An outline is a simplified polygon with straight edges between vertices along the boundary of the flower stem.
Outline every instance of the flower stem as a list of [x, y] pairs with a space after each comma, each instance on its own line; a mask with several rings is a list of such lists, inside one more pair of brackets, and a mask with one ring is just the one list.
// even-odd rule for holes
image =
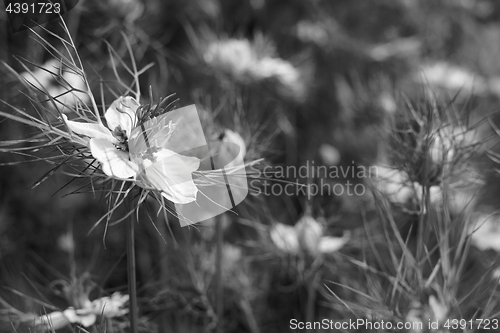
[[219, 216], [215, 217], [216, 221], [216, 304], [217, 324], [217, 328], [216, 332], [223, 332], [222, 324], [223, 318], [223, 295], [222, 272], [222, 255], [223, 239], [222, 220]]
[[138, 333], [138, 309], [137, 305], [136, 282], [136, 271], [135, 252], [135, 248], [134, 227], [135, 227], [133, 214], [127, 222], [127, 260], [128, 282], [128, 289], [130, 300], [129, 305], [130, 331], [132, 333]]

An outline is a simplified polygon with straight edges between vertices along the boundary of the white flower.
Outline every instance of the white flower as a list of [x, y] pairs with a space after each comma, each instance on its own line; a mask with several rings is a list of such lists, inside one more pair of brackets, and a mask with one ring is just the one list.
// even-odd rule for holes
[[74, 251], [75, 245], [73, 237], [71, 233], [67, 233], [60, 235], [57, 241], [58, 246], [61, 250], [69, 253]]
[[35, 326], [42, 326], [49, 330], [56, 330], [64, 327], [71, 323], [74, 324], [78, 324], [87, 327], [94, 325], [97, 319], [97, 316], [103, 316], [107, 318], [110, 318], [122, 316], [128, 313], [128, 309], [124, 307], [125, 303], [129, 301], [129, 296], [120, 294], [119, 292], [116, 292], [109, 297], [102, 297], [91, 302], [87, 301], [83, 308], [77, 309], [70, 307], [63, 311], [57, 311], [35, 318]]
[[296, 229], [292, 226], [286, 225], [281, 223], [277, 223], [273, 227], [270, 232], [270, 236], [272, 241], [276, 247], [285, 252], [293, 254], [298, 254], [300, 249], [297, 236]]
[[456, 66], [446, 62], [437, 62], [435, 63], [423, 64], [420, 70], [415, 73], [415, 80], [420, 83], [422, 80], [427, 84], [433, 87], [443, 88], [452, 91], [461, 91], [469, 94], [474, 93], [479, 94], [487, 92], [488, 88], [488, 84], [485, 78], [462, 67]]
[[181, 155], [164, 147], [176, 129], [172, 121], [163, 125], [163, 118], [154, 118], [142, 124], [138, 123], [137, 111], [140, 105], [133, 97], [118, 97], [106, 111], [105, 116], [107, 127], [100, 123], [84, 123], [69, 120], [63, 115], [65, 121], [71, 131], [81, 136], [88, 137], [88, 145], [94, 158], [101, 163], [102, 170], [106, 175], [119, 179], [127, 179], [132, 178], [140, 186], [147, 189], [160, 190], [163, 196], [174, 203], [183, 204], [195, 201], [198, 190], [192, 179], [192, 173], [198, 169], [200, 162], [199, 158]]
[[452, 161], [459, 149], [477, 149], [481, 148], [478, 146], [479, 140], [477, 132], [475, 130], [469, 129], [463, 126], [453, 126], [449, 125], [442, 128], [432, 135], [433, 140], [430, 146], [429, 152], [432, 162], [439, 165]]
[[341, 159], [341, 156], [339, 150], [333, 146], [325, 143], [326, 144], [322, 144], [319, 148], [319, 153], [322, 160], [326, 165], [331, 166], [338, 165]]
[[500, 252], [500, 223], [497, 216], [485, 214], [482, 214], [477, 217], [475, 224], [473, 226], [472, 240], [472, 244], [481, 250], [486, 250], [491, 249]]
[[59, 62], [55, 59], [51, 59], [44, 64], [40, 66], [42, 68], [37, 68], [30, 72], [24, 72], [20, 74], [28, 83], [38, 88], [39, 89], [43, 90], [44, 87], [47, 87], [52, 84], [53, 81], [55, 81], [53, 73], [58, 74]]
[[85, 327], [89, 327], [95, 323], [97, 319], [97, 315], [93, 313], [88, 312], [86, 309], [82, 311], [81, 308], [79, 311], [71, 307], [63, 311], [63, 313], [66, 318], [70, 323], [77, 324], [81, 325]]
[[447, 318], [449, 311], [448, 307], [444, 304], [444, 302], [433, 295], [430, 295], [429, 298], [428, 302], [429, 308], [429, 316], [432, 321], [436, 320], [439, 322], [445, 322]]
[[[415, 199], [422, 201], [422, 185], [417, 182], [411, 182], [407, 173], [403, 171], [383, 166], [376, 166], [376, 175], [371, 179], [375, 189], [384, 194], [390, 202], [403, 205], [408, 203]], [[436, 204], [442, 201], [442, 194], [441, 187], [437, 186], [432, 186], [429, 188], [430, 198], [430, 203]]]
[[496, 269], [492, 272], [492, 277], [500, 283], [500, 268], [498, 268]]
[[321, 240], [323, 233], [323, 228], [316, 220], [309, 216], [303, 216], [298, 222], [295, 226], [297, 236], [299, 245], [302, 250], [309, 253], [314, 254], [318, 254]]
[[329, 42], [329, 36], [328, 32], [326, 28], [323, 24], [316, 22], [304, 21], [300, 21], [295, 27], [295, 32], [297, 36], [301, 41], [306, 42], [312, 42], [318, 45], [322, 46], [326, 46]]
[[34, 319], [34, 326], [38, 328], [42, 326], [44, 330], [57, 330], [63, 328], [71, 323], [67, 316], [63, 312], [59, 311], [55, 311], [48, 314], [43, 315]]
[[341, 249], [349, 241], [349, 235], [347, 234], [341, 237], [324, 236], [323, 227], [313, 218], [309, 216], [303, 216], [294, 227], [278, 223], [271, 228], [270, 237], [274, 244], [282, 251], [292, 254], [298, 254], [302, 252], [308, 253], [315, 256], [321, 254], [332, 253]]
[[204, 52], [203, 57], [204, 61], [217, 72], [223, 73], [233, 79], [244, 83], [257, 82], [267, 80], [275, 80], [281, 93], [299, 99], [303, 98], [305, 94], [305, 87], [301, 72], [289, 62], [280, 58], [261, 52], [256, 52], [255, 41], [253, 45], [248, 39], [229, 39], [225, 40], [220, 40], [210, 43]]
[[[90, 97], [86, 92], [87, 88], [85, 82], [81, 76], [66, 67], [61, 71], [61, 62], [55, 59], [51, 59], [41, 66], [30, 72], [24, 72], [20, 74], [25, 80], [33, 86], [42, 91], [46, 91], [46, 93], [60, 103], [61, 110], [63, 113], [71, 110], [62, 105], [73, 106], [77, 105], [79, 103], [87, 103], [90, 101]], [[48, 107], [53, 107], [53, 103], [48, 103]]]
[[254, 77], [261, 80], [268, 79], [275, 79], [283, 88], [285, 94], [288, 90], [290, 94], [302, 95], [305, 88], [303, 84], [301, 74], [291, 63], [280, 58], [268, 57], [264, 57], [253, 67], [250, 69]]
[[237, 78], [246, 75], [251, 68], [253, 68], [258, 61], [257, 56], [249, 41], [245, 39], [230, 39], [225, 41], [217, 41], [209, 45], [203, 56], [206, 63], [223, 72], [233, 75]]
[[106, 317], [106, 318], [110, 318], [122, 316], [128, 313], [128, 308], [124, 307], [125, 303], [129, 301], [129, 295], [123, 295], [119, 292], [115, 292], [109, 297], [103, 297], [92, 301], [91, 308], [88, 312], [98, 315], [102, 315]]

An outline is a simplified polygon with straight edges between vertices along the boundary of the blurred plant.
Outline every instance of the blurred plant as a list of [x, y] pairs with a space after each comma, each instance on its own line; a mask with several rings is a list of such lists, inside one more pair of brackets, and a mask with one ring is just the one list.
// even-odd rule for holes
[[[470, 285], [464, 283], [465, 276], [473, 275], [477, 279], [482, 273], [470, 269], [468, 262], [473, 261], [471, 245], [474, 238], [471, 227], [474, 220], [474, 205], [467, 205], [458, 210], [452, 207], [453, 186], [465, 183], [476, 187], [475, 173], [469, 173], [476, 159], [484, 153], [484, 140], [480, 140], [475, 129], [479, 124], [471, 124], [453, 109], [453, 104], [440, 104], [434, 99], [412, 102], [406, 101], [406, 108], [399, 109], [392, 122], [387, 162], [392, 166], [378, 166], [373, 192], [380, 225], [385, 235], [384, 246], [378, 246], [367, 230], [371, 251], [376, 251], [376, 266], [366, 267], [366, 263], [356, 263], [367, 270], [382, 273], [375, 267], [380, 267], [392, 288], [390, 300], [379, 300], [395, 314], [403, 312], [407, 321], [424, 323], [429, 320], [438, 320], [443, 323], [457, 315], [463, 318], [465, 312], [475, 317], [477, 310], [466, 305], [476, 301], [492, 317], [490, 286], [479, 281]], [[417, 210], [398, 212], [387, 201], [402, 204], [412, 203]], [[413, 217], [404, 217], [409, 212], [417, 215]], [[404, 302], [406, 309], [400, 307]], [[367, 297], [374, 297], [368, 293]], [[392, 317], [386, 314], [387, 319]]]
[[464, 170], [469, 163], [471, 157], [480, 154], [482, 142], [477, 140], [477, 135], [467, 119], [463, 120], [459, 113], [453, 109], [453, 105], [440, 104], [435, 100], [431, 99], [415, 104], [407, 101], [406, 108], [393, 118], [392, 132], [389, 139], [389, 159], [397, 169], [406, 172], [410, 180], [418, 183], [425, 187], [438, 185], [449, 178]]

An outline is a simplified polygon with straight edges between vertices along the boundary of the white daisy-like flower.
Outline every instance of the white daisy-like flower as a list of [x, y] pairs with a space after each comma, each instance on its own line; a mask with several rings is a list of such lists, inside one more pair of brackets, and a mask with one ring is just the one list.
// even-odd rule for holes
[[118, 97], [106, 111], [105, 116], [107, 127], [100, 122], [92, 123], [86, 123], [69, 120], [63, 115], [66, 124], [72, 132], [86, 138], [84, 142], [89, 146], [93, 157], [101, 163], [102, 170], [107, 176], [123, 180], [131, 179], [143, 188], [161, 191], [163, 196], [174, 203], [183, 204], [195, 201], [198, 190], [193, 181], [192, 173], [198, 169], [200, 162], [198, 158], [179, 154], [165, 147], [167, 142], [176, 130], [175, 124], [162, 118], [155, 118], [140, 124], [137, 113], [140, 105], [133, 97]]

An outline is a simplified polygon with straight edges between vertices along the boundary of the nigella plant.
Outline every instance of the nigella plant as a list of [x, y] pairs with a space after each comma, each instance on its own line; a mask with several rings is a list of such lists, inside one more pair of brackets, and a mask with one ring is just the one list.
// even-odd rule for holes
[[[41, 184], [59, 169], [83, 181], [93, 191], [99, 189], [105, 192], [109, 204], [107, 213], [95, 223], [94, 227], [101, 222], [110, 223], [118, 207], [126, 202], [130, 212], [112, 222], [128, 221], [127, 239], [131, 328], [131, 332], [137, 332], [137, 304], [135, 288], [134, 225], [132, 219], [137, 216], [141, 205], [149, 198], [156, 200], [164, 212], [169, 210], [183, 226], [202, 221], [230, 210], [244, 199], [248, 192], [245, 169], [243, 161], [245, 149], [232, 142], [224, 141], [210, 143], [206, 141], [198, 113], [194, 105], [176, 109], [170, 97], [154, 100], [151, 87], [148, 100], [141, 98], [138, 76], [148, 69], [137, 70], [131, 45], [127, 42], [131, 67], [110, 47], [111, 61], [117, 84], [125, 90], [118, 95], [111, 87], [106, 87], [116, 96], [108, 107], [99, 108], [75, 46], [63, 21], [64, 38], [45, 30], [49, 34], [61, 42], [62, 48], [57, 48], [32, 29], [39, 42], [58, 60], [45, 67], [32, 64], [37, 69], [31, 70], [21, 61], [25, 71], [23, 75], [8, 67], [30, 91], [29, 99], [36, 111], [36, 115], [5, 102], [15, 113], [0, 111], [0, 116], [37, 128], [41, 132], [32, 138], [0, 142], [0, 151], [19, 154], [50, 163], [54, 167], [34, 184]], [[53, 95], [44, 83], [48, 77], [67, 90]], [[128, 86], [118, 73], [116, 60], [132, 78], [132, 84]], [[67, 95], [72, 95], [71, 104], [65, 103]], [[69, 83], [67, 72], [71, 73], [74, 78]], [[104, 96], [104, 83], [100, 94]], [[47, 152], [44, 156], [40, 158], [40, 152]]]

